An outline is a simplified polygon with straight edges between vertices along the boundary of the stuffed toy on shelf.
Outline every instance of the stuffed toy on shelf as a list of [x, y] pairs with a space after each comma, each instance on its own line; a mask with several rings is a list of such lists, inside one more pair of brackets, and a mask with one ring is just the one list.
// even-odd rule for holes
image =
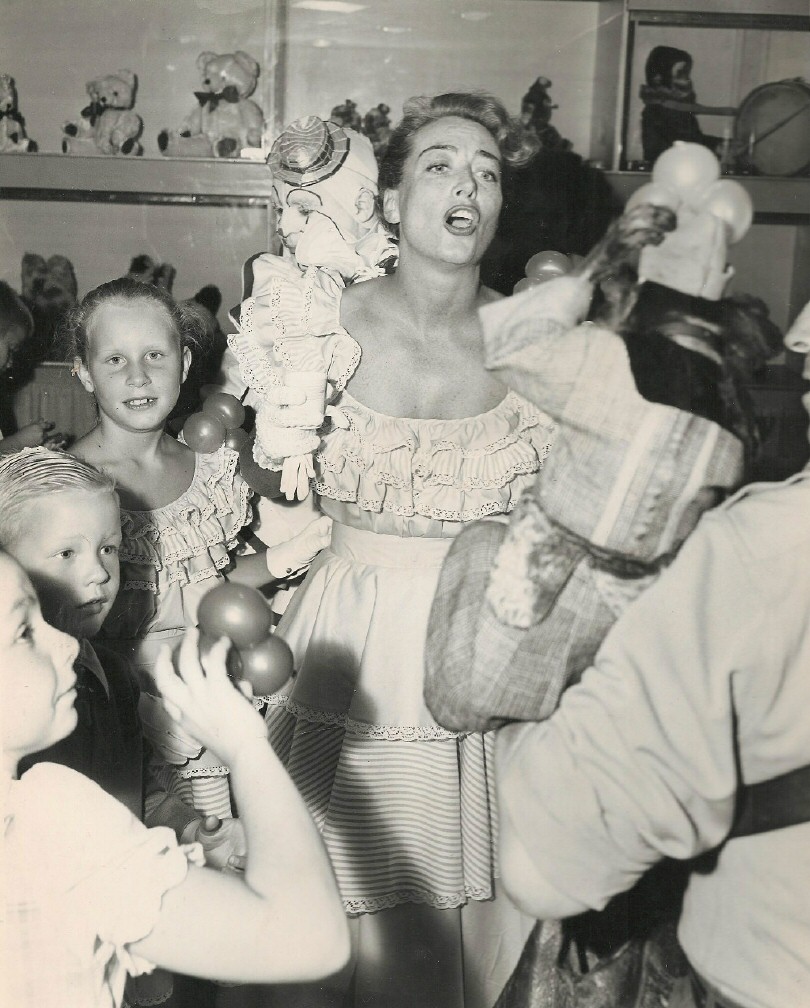
[[263, 111], [249, 96], [256, 90], [260, 69], [258, 62], [245, 52], [239, 51], [220, 55], [207, 51], [198, 55], [197, 62], [202, 88], [194, 93], [198, 104], [175, 132], [165, 129], [158, 135], [158, 147], [164, 155], [171, 157], [212, 157], [223, 158], [238, 157], [243, 148], [261, 146], [263, 119]]
[[33, 152], [37, 150], [37, 144], [26, 137], [24, 121], [17, 108], [17, 97], [14, 80], [9, 74], [0, 74], [0, 153], [18, 153]]
[[63, 129], [62, 152], [70, 154], [95, 155], [122, 155], [137, 156], [144, 153], [138, 139], [144, 126], [141, 118], [133, 109], [138, 78], [131, 70], [122, 69], [87, 82], [86, 88], [91, 103], [83, 109], [80, 120], [66, 123]]

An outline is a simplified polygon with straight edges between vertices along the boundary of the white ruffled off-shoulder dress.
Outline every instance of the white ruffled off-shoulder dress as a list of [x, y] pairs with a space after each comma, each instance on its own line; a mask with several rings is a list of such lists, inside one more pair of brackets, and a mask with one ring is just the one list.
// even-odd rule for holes
[[[436, 992], [435, 1005], [492, 1005], [516, 959], [526, 932], [504, 897], [496, 900], [496, 815], [493, 788], [491, 736], [447, 732], [434, 721], [423, 700], [424, 651], [427, 621], [442, 562], [453, 539], [466, 523], [511, 510], [542, 464], [554, 430], [550, 418], [513, 392], [482, 415], [458, 419], [411, 419], [383, 415], [356, 401], [346, 387], [360, 359], [360, 347], [339, 323], [341, 288], [320, 271], [299, 272], [269, 254], [254, 262], [254, 294], [241, 305], [239, 334], [230, 338], [245, 380], [260, 394], [281, 379], [284, 367], [310, 366], [314, 356], [324, 361], [345, 428], [334, 424], [316, 449], [314, 488], [323, 511], [334, 519], [331, 543], [316, 559], [277, 628], [294, 653], [296, 674], [290, 688], [269, 698], [267, 716], [270, 737], [306, 801], [326, 841], [347, 913], [360, 916], [357, 972], [362, 973], [364, 955], [384, 956], [393, 991], [385, 1004], [428, 1004], [407, 995], [415, 967], [409, 951], [421, 939], [431, 956], [431, 936], [404, 934], [378, 921], [383, 947], [362, 937], [380, 911], [408, 903], [456, 913], [457, 926], [441, 913], [442, 927], [455, 929], [460, 975]], [[363, 1003], [362, 981], [355, 976], [356, 1004]], [[483, 911], [474, 925], [471, 919], [476, 906]]]

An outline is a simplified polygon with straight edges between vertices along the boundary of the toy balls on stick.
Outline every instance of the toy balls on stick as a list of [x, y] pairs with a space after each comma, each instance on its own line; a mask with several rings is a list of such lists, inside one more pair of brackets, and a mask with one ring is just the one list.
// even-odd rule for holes
[[263, 595], [257, 590], [237, 583], [223, 582], [207, 592], [200, 603], [198, 611], [198, 620], [201, 631], [215, 640], [226, 635], [238, 649], [248, 648], [262, 641], [270, 631], [272, 619], [270, 609]]
[[249, 681], [254, 696], [265, 696], [274, 692], [288, 680], [293, 670], [293, 657], [289, 646], [280, 638], [271, 635], [271, 611], [263, 595], [257, 589], [229, 582], [218, 584], [203, 597], [198, 610], [201, 649], [207, 649], [213, 641], [223, 636], [227, 637], [235, 647], [228, 654], [227, 669], [232, 678], [243, 678]]
[[720, 168], [718, 160], [709, 149], [700, 144], [681, 141], [676, 141], [673, 145], [661, 154], [656, 161], [652, 173], [652, 181], [685, 197], [700, 192], [719, 178]]
[[550, 274], [547, 278], [533, 277], [524, 277], [517, 281], [513, 289], [513, 294], [517, 294], [532, 287], [539, 285], [551, 278]]
[[188, 417], [183, 426], [182, 432], [185, 442], [193, 451], [205, 454], [211, 453], [219, 449], [225, 440], [226, 428], [220, 419], [202, 412], [198, 412]]
[[220, 420], [227, 430], [233, 430], [241, 427], [245, 419], [245, 409], [242, 403], [237, 397], [225, 392], [215, 391], [208, 394], [203, 403], [202, 412], [209, 416]]
[[292, 652], [286, 642], [276, 635], [270, 635], [252, 647], [238, 651], [241, 670], [241, 674], [251, 685], [254, 695], [265, 696], [277, 691], [292, 675], [294, 664]]
[[527, 262], [525, 272], [527, 278], [537, 277], [542, 280], [550, 279], [555, 276], [565, 275], [572, 269], [571, 259], [565, 254], [550, 250], [535, 253]]
[[728, 241], [732, 244], [742, 239], [752, 224], [754, 213], [753, 205], [750, 196], [744, 187], [731, 179], [720, 179], [707, 187], [700, 197], [697, 207], [706, 211], [725, 222], [728, 228]]
[[238, 427], [227, 431], [224, 441], [225, 446], [231, 450], [239, 453], [245, 446], [253, 444], [250, 434], [241, 427]]

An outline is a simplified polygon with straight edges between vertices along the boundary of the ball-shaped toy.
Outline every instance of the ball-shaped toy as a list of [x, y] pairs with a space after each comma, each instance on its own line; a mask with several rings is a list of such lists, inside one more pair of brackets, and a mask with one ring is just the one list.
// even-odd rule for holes
[[565, 254], [551, 250], [545, 250], [534, 254], [528, 261], [525, 268], [526, 278], [538, 277], [543, 280], [556, 276], [564, 275], [570, 272], [572, 265], [570, 258]]
[[513, 294], [517, 294], [532, 287], [540, 285], [553, 277], [552, 273], [543, 278], [539, 277], [524, 277], [517, 281], [513, 289]]
[[203, 403], [202, 412], [206, 415], [220, 420], [228, 431], [241, 427], [245, 419], [245, 409], [242, 403], [236, 396], [220, 391], [215, 391], [207, 395]]
[[239, 655], [241, 674], [251, 685], [254, 695], [265, 696], [277, 691], [292, 675], [294, 665], [293, 656], [288, 644], [281, 638], [276, 635], [269, 635], [263, 640], [249, 648], [240, 650]]
[[202, 412], [192, 414], [187, 418], [183, 426], [182, 431], [184, 441], [193, 451], [205, 454], [209, 454], [219, 449], [224, 442], [226, 434], [226, 428], [220, 419]]
[[270, 607], [261, 592], [248, 586], [231, 582], [222, 582], [207, 592], [201, 601], [198, 610], [198, 622], [202, 633], [215, 640], [225, 635], [239, 650], [249, 648], [263, 640], [270, 632], [272, 620]]
[[732, 244], [741, 240], [747, 232], [753, 222], [754, 210], [752, 201], [746, 189], [738, 183], [730, 179], [720, 179], [706, 188], [701, 195], [697, 204], [698, 208], [706, 211], [725, 222], [728, 228], [728, 241]]
[[227, 431], [224, 441], [224, 445], [228, 448], [236, 452], [240, 452], [246, 445], [252, 444], [252, 440], [250, 434], [241, 427], [238, 427]]
[[687, 198], [700, 192], [719, 178], [720, 168], [718, 160], [709, 149], [700, 144], [677, 140], [673, 145], [661, 154], [655, 162], [652, 173], [652, 181]]

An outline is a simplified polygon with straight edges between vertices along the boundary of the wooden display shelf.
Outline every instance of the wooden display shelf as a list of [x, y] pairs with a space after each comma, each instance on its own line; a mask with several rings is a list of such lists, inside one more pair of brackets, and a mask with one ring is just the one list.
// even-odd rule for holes
[[[723, 176], [732, 178], [745, 187], [751, 197], [755, 211], [755, 220], [759, 223], [788, 223], [799, 225], [810, 223], [810, 178], [804, 177], [785, 178], [753, 176]], [[624, 203], [636, 189], [652, 180], [650, 172], [624, 172], [608, 171], [606, 175], [613, 190]]]
[[[0, 199], [145, 204], [267, 206], [270, 199], [270, 174], [264, 163], [238, 159], [165, 159], [81, 156], [38, 153], [0, 155]], [[751, 194], [758, 222], [810, 223], [810, 177], [785, 178], [743, 176], [734, 178]], [[650, 173], [609, 171], [605, 174], [617, 195], [623, 202], [640, 186], [650, 181]]]
[[0, 155], [0, 198], [20, 200], [184, 205], [267, 206], [270, 198], [270, 175], [265, 163], [241, 159], [193, 159], [87, 156], [41, 153]]

